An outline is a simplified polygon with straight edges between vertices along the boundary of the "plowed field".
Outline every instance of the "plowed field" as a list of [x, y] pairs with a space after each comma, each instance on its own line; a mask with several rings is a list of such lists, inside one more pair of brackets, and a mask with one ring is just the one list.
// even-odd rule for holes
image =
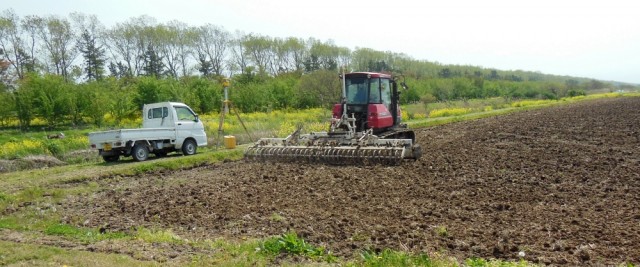
[[315, 165], [253, 163], [241, 161], [199, 167], [195, 169], [130, 177], [113, 177], [98, 181], [109, 189], [90, 196], [69, 198], [64, 212], [69, 221], [84, 221], [93, 227], [105, 227], [107, 231], [126, 230], [138, 226], [170, 228], [181, 236], [189, 238], [224, 238], [263, 237], [294, 230], [312, 244], [326, 247], [335, 254], [349, 258], [363, 249], [379, 250], [386, 248], [416, 252], [444, 253], [462, 260], [471, 256], [515, 260], [522, 258], [535, 263], [565, 265], [640, 263], [640, 97], [597, 100], [523, 112], [510, 115], [417, 130], [417, 138], [425, 153], [420, 160], [393, 167], [376, 166], [354, 167]]

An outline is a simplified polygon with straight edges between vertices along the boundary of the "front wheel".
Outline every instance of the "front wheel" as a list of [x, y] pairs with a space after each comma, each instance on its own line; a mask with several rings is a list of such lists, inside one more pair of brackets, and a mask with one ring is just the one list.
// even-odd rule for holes
[[133, 147], [132, 152], [133, 159], [136, 161], [144, 161], [148, 159], [149, 153], [147, 146], [139, 144]]
[[191, 139], [186, 139], [188, 140], [185, 140], [182, 146], [182, 151], [184, 155], [191, 155], [196, 154], [197, 150], [197, 145], [195, 141]]

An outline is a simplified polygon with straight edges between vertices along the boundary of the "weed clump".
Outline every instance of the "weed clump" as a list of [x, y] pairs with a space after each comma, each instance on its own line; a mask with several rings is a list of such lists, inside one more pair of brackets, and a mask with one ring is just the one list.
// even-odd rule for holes
[[293, 256], [301, 256], [309, 258], [313, 260], [320, 260], [328, 262], [334, 262], [338, 259], [321, 247], [316, 247], [309, 244], [302, 238], [298, 236], [295, 232], [289, 232], [279, 236], [268, 239], [261, 244], [259, 248], [260, 252], [271, 255], [276, 256], [283, 254]]

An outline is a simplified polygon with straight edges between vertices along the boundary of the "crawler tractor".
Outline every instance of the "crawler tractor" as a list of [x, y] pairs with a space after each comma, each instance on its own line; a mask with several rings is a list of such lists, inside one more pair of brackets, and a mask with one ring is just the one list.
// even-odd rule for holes
[[333, 114], [328, 132], [313, 132], [303, 135], [301, 126], [286, 138], [263, 138], [259, 140], [245, 151], [245, 158], [252, 160], [281, 161], [287, 162], [302, 161], [342, 165], [375, 164], [396, 165], [407, 159], [418, 159], [422, 153], [419, 145], [415, 143], [415, 133], [401, 122], [401, 114], [399, 106], [399, 86], [406, 88], [405, 82], [399, 83], [392, 75], [370, 72], [356, 72], [341, 75], [342, 81], [342, 102], [333, 106]]

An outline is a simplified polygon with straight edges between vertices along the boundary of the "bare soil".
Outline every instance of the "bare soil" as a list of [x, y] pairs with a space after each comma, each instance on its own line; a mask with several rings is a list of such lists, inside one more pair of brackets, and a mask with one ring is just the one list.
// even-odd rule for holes
[[462, 260], [471, 257], [495, 258], [507, 260], [524, 259], [535, 263], [561, 265], [640, 263], [640, 98], [614, 98], [528, 111], [514, 114], [417, 130], [417, 139], [425, 151], [422, 159], [399, 166], [341, 166], [259, 163], [239, 161], [205, 166], [183, 171], [150, 174], [134, 177], [113, 177], [99, 181], [106, 189], [92, 196], [70, 197], [63, 206], [66, 222], [105, 228], [109, 231], [126, 231], [138, 226], [169, 228], [182, 237], [194, 239], [265, 237], [294, 230], [312, 244], [324, 246], [335, 254], [349, 258], [366, 249], [377, 251], [386, 248], [413, 252], [444, 253]]

